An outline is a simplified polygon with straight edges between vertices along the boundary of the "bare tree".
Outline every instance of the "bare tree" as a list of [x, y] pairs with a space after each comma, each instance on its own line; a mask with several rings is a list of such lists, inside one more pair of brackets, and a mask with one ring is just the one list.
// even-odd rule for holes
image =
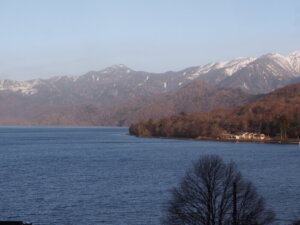
[[195, 164], [193, 168], [187, 172], [179, 187], [174, 189], [172, 193], [172, 198], [168, 204], [167, 212], [163, 224], [170, 225], [264, 225], [272, 223], [274, 219], [274, 213], [270, 210], [265, 209], [264, 199], [258, 195], [253, 185], [242, 177], [235, 164], [231, 162], [226, 165], [220, 157], [213, 155], [201, 157]]

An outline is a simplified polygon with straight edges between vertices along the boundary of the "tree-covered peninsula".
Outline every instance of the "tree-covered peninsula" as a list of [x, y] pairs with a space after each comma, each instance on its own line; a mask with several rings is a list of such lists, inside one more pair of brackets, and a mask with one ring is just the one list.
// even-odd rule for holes
[[[298, 140], [300, 135], [300, 83], [281, 88], [259, 98], [255, 101], [229, 110], [219, 109], [207, 112], [188, 114], [183, 113], [169, 117], [156, 120], [143, 121], [130, 126], [130, 134], [138, 136], [153, 137], [195, 138], [202, 139], [231, 140], [229, 139], [242, 139], [243, 135], [248, 135], [252, 134], [252, 138], [258, 137], [257, 140], [278, 140], [285, 141], [291, 139]], [[249, 135], [246, 139], [251, 139]]]

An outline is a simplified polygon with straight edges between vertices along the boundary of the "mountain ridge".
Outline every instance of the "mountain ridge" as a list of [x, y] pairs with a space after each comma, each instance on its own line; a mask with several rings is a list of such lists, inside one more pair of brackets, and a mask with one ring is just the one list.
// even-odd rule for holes
[[[110, 121], [110, 125], [126, 125], [136, 121], [134, 117], [144, 119], [143, 115], [156, 117], [179, 113], [183, 111], [194, 112], [198, 110], [206, 111], [218, 106], [215, 102], [220, 102], [220, 107], [227, 108], [242, 103], [252, 95], [263, 94], [292, 83], [300, 82], [300, 51], [295, 51], [286, 56], [282, 56], [278, 54], [266, 54], [258, 58], [248, 57], [240, 57], [227, 61], [210, 63], [202, 66], [191, 67], [178, 71], [170, 71], [163, 73], [152, 73], [141, 71], [136, 71], [122, 64], [117, 64], [98, 71], [91, 71], [80, 76], [59, 76], [46, 79], [37, 79], [25, 81], [0, 80], [0, 124], [7, 124], [7, 120], [27, 124], [43, 124], [43, 114], [48, 115], [49, 124], [53, 125], [62, 118], [63, 124], [69, 124], [68, 118], [76, 124], [90, 124], [84, 119], [80, 119], [85, 122], [77, 121], [84, 115], [89, 115], [93, 120], [92, 124], [104, 124], [104, 121]], [[211, 101], [205, 101], [204, 89], [209, 97]], [[156, 113], [150, 114], [151, 105], [156, 109]], [[204, 82], [214, 89], [210, 90], [206, 85], [199, 83]], [[231, 101], [236, 103], [231, 105], [228, 96], [232, 97]], [[91, 115], [91, 111], [102, 116]], [[195, 104], [190, 98], [198, 99]], [[40, 118], [40, 122], [34, 121], [34, 118]], [[237, 88], [241, 90], [239, 99]], [[183, 98], [187, 92], [189, 97]], [[222, 91], [224, 97], [222, 102]], [[48, 112], [51, 112], [51, 117]]]
[[[289, 84], [290, 80], [300, 76], [300, 51], [295, 51], [285, 56], [271, 53], [265, 54], [257, 58], [253, 57], [238, 57], [228, 61], [213, 62], [200, 66], [189, 67], [185, 69], [177, 71], [170, 71], [163, 73], [153, 73], [141, 71], [136, 71], [122, 64], [116, 64], [98, 71], [91, 71], [79, 76], [58, 76], [45, 79], [37, 79], [25, 81], [6, 80], [0, 80], [0, 91], [8, 91], [19, 92], [25, 95], [32, 95], [39, 92], [39, 86], [47, 84], [54, 84], [62, 80], [77, 83], [84, 79], [92, 79], [96, 82], [103, 82], [103, 78], [108, 74], [117, 83], [126, 81], [125, 76], [134, 77], [133, 79], [137, 79], [143, 77], [147, 82], [152, 79], [156, 80], [156, 85], [164, 88], [157, 88], [157, 92], [163, 92], [172, 90], [178, 88], [182, 85], [198, 79], [203, 80], [216, 87], [227, 87], [240, 88], [245, 91], [252, 94], [265, 93], [269, 92], [281, 86]], [[254, 74], [258, 76], [264, 76], [265, 73], [272, 74], [264, 79], [270, 79], [277, 84], [270, 87], [267, 85], [258, 89], [252, 88], [250, 79], [245, 79], [244, 82], [235, 83], [234, 86], [229, 84], [236, 78], [249, 77]], [[143, 86], [142, 82], [133, 84], [135, 86]]]

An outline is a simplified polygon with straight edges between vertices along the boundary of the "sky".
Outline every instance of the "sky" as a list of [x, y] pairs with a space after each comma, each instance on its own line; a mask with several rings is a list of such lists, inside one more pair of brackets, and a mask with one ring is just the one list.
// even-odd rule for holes
[[255, 57], [268, 53], [279, 53], [284, 55], [300, 49], [300, 0], [294, 0], [125, 0], [0, 0], [0, 79], [24, 80], [66, 75], [80, 75], [92, 70], [100, 70], [115, 64], [124, 64], [134, 70], [140, 70], [151, 72], [177, 71], [192, 66], [202, 65], [215, 61], [226, 61], [240, 56], [249, 57]]

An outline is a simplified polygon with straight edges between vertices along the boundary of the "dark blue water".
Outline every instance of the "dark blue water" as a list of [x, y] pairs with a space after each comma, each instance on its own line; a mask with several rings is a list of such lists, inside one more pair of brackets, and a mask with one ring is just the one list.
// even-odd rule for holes
[[287, 145], [203, 142], [195, 141], [137, 138], [124, 135], [128, 130], [124, 128], [0, 128], [0, 220], [17, 220], [30, 221], [37, 225], [64, 225], [77, 224], [86, 225], [97, 224], [120, 225], [153, 225], [158, 224], [163, 214], [163, 207], [170, 196], [169, 192], [172, 187], [176, 186], [186, 170], [195, 159], [205, 154], [218, 154], [226, 160], [234, 160], [243, 174], [257, 186], [259, 193], [265, 197], [269, 206], [273, 208], [280, 219], [293, 219], [300, 214], [300, 148], [296, 145]]

